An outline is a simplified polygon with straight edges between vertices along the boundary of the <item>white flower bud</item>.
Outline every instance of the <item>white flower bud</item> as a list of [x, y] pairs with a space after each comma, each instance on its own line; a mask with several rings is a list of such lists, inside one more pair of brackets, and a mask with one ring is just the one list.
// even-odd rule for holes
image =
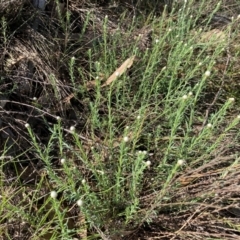
[[55, 191], [51, 191], [50, 195], [53, 199], [57, 198], [57, 192]]
[[206, 71], [205, 74], [206, 77], [208, 77], [212, 74], [211, 73], [210, 71]]
[[148, 160], [148, 161], [145, 162], [146, 166], [149, 167], [150, 167], [151, 163], [152, 162]]
[[80, 198], [77, 202], [77, 204], [80, 208], [83, 204], [83, 202]]
[[208, 123], [207, 126], [207, 128], [212, 128], [212, 124], [210, 123]]
[[71, 132], [75, 132], [75, 127], [73, 126], [71, 126], [70, 129]]
[[189, 97], [187, 95], [183, 95], [182, 99], [185, 100]]
[[124, 142], [128, 142], [129, 141], [129, 137], [127, 136], [126, 135], [123, 139]]
[[180, 159], [179, 161], [178, 159], [177, 165], [181, 166], [182, 165], [184, 164], [184, 160]]

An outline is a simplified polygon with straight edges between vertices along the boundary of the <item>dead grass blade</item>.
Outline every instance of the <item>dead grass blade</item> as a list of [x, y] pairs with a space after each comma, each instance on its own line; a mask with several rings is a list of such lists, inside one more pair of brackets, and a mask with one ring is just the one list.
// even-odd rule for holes
[[129, 68], [131, 67], [135, 58], [135, 56], [133, 56], [124, 61], [122, 65], [117, 69], [115, 71], [107, 80], [102, 86], [103, 87], [107, 86], [111, 84], [113, 82], [120, 76]]

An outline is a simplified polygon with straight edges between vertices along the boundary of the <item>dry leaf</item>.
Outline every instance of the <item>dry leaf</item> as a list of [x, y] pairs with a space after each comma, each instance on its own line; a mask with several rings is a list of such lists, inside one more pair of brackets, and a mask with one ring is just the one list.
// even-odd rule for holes
[[107, 80], [102, 86], [103, 87], [109, 85], [125, 72], [127, 69], [131, 67], [135, 58], [135, 56], [133, 56], [124, 61], [124, 63], [117, 69], [116, 70]]

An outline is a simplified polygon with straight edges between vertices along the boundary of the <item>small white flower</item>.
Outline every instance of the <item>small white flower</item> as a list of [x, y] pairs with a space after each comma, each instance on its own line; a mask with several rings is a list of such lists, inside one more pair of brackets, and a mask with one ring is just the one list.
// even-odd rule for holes
[[140, 149], [138, 152], [139, 155], [143, 153], [142, 152]]
[[145, 150], [142, 152], [145, 156], [147, 153], [147, 151]]
[[73, 126], [71, 126], [70, 129], [71, 132], [75, 132], [75, 127]]
[[151, 163], [152, 162], [148, 160], [148, 161], [145, 162], [146, 166], [149, 167], [150, 167]]
[[205, 72], [205, 76], [208, 77], [212, 74], [211, 73], [209, 70]]
[[207, 128], [212, 128], [212, 124], [210, 123], [208, 123], [207, 126]]
[[155, 43], [158, 43], [159, 41], [159, 39], [157, 39], [156, 38]]
[[99, 76], [96, 76], [96, 80], [100, 79], [99, 78]]
[[51, 198], [55, 199], [57, 196], [57, 192], [55, 191], [51, 191], [50, 195], [51, 197]]
[[239, 16], [238, 14], [237, 19], [240, 19], [240, 15]]
[[168, 31], [171, 32], [172, 30], [173, 29], [169, 28]]
[[177, 165], [181, 166], [182, 165], [183, 165], [185, 161], [181, 159], [179, 161], [178, 159]]
[[75, 59], [74, 55], [72, 58], [73, 62]]
[[119, 76], [119, 72], [118, 71], [114, 74], [117, 76]]
[[127, 136], [126, 135], [123, 139], [124, 142], [128, 142], [129, 141], [129, 137]]
[[187, 44], [187, 43], [185, 43], [184, 45], [186, 48]]
[[83, 202], [80, 198], [77, 202], [77, 204], [80, 208], [83, 204]]
[[137, 117], [138, 121], [141, 117], [139, 114]]
[[81, 184], [83, 184], [87, 183], [86, 182], [85, 178], [84, 180], [83, 178], [81, 182], [83, 183]]
[[201, 66], [202, 65], [202, 61], [201, 63], [200, 61], [198, 65]]
[[129, 128], [129, 126], [126, 126], [125, 129], [128, 130]]
[[56, 118], [59, 122], [61, 119], [58, 115]]
[[63, 164], [67, 161], [63, 158], [60, 160], [61, 164]]
[[188, 94], [188, 96], [192, 96], [194, 94], [190, 91]]
[[36, 101], [38, 99], [35, 97], [33, 97], [33, 101]]
[[26, 128], [29, 128], [30, 126], [27, 122], [25, 125]]
[[189, 97], [187, 95], [183, 95], [182, 99], [185, 100]]
[[191, 46], [190, 49], [191, 50], [194, 48]]
[[106, 20], [108, 17], [108, 15], [105, 15]]
[[240, 115], [238, 115], [237, 118], [240, 119]]
[[234, 102], [236, 100], [234, 98], [230, 98], [228, 99], [230, 102]]

